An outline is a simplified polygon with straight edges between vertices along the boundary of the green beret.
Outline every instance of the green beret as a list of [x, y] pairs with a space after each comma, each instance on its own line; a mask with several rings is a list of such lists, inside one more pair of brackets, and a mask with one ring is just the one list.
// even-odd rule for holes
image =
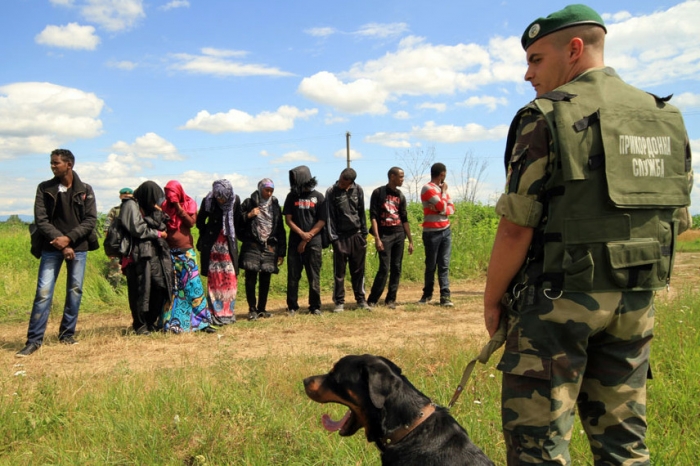
[[119, 191], [120, 196], [121, 195], [126, 194], [133, 194], [133, 190], [131, 188], [125, 187]]
[[602, 27], [607, 32], [603, 20], [599, 14], [588, 6], [580, 4], [576, 4], [567, 6], [561, 10], [551, 14], [545, 18], [539, 18], [531, 23], [525, 30], [520, 41], [525, 51], [536, 41], [545, 36], [554, 32], [570, 27], [587, 24], [595, 25]]

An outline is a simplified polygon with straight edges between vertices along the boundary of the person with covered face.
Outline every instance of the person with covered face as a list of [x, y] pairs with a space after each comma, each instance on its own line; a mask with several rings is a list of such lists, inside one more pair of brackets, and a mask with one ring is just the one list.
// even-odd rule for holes
[[302, 165], [289, 171], [290, 183], [290, 191], [284, 203], [284, 213], [286, 223], [290, 230], [288, 250], [287, 269], [287, 309], [291, 316], [299, 310], [298, 295], [299, 281], [305, 269], [309, 285], [309, 294], [308, 299], [309, 313], [313, 315], [321, 315], [320, 276], [322, 264], [322, 253], [323, 243], [322, 238], [325, 221], [323, 217], [324, 211], [324, 195], [314, 189], [317, 184], [316, 178], [311, 176], [311, 172], [307, 166]]
[[170, 180], [164, 188], [165, 198], [161, 206], [162, 210], [168, 217], [166, 222], [167, 230], [167, 239], [175, 275], [171, 307], [164, 312], [161, 317], [160, 327], [166, 332], [179, 333], [194, 331], [215, 332], [211, 326], [212, 320], [204, 290], [199, 273], [196, 253], [194, 249], [191, 228], [195, 225], [197, 216], [197, 206], [195, 201], [186, 194], [181, 184], [175, 180]]
[[158, 184], [153, 181], [146, 181], [134, 190], [133, 198], [122, 203], [120, 214], [120, 221], [130, 237], [130, 252], [122, 257], [122, 269], [127, 280], [128, 299], [132, 317], [134, 332], [138, 335], [148, 335], [157, 329], [157, 322], [163, 312], [170, 307], [173, 287], [173, 270], [167, 238], [166, 226], [167, 216], [163, 212], [161, 206], [165, 198], [165, 194]]
[[[286, 254], [286, 233], [278, 200], [273, 196], [274, 184], [270, 178], [264, 178], [258, 184], [258, 189], [251, 194], [241, 205], [240, 211], [236, 218], [236, 230], [242, 243], [239, 259], [239, 265], [245, 272], [245, 285], [246, 297], [249, 309], [248, 320], [255, 320], [260, 317], [271, 317], [271, 313], [266, 310], [271, 277], [273, 273], [277, 274]], [[259, 277], [259, 293], [256, 299], [256, 288]]]
[[235, 311], [238, 283], [238, 248], [235, 227], [235, 217], [240, 208], [240, 197], [236, 195], [230, 182], [225, 179], [213, 181], [212, 189], [202, 200], [196, 223], [200, 233], [196, 249], [200, 250], [201, 274], [207, 277], [208, 302], [214, 324], [219, 325], [233, 324], [236, 320]]

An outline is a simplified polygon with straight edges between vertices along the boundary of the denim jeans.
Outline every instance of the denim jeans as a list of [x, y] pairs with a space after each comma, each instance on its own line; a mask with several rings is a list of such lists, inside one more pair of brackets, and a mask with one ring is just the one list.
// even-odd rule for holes
[[450, 297], [449, 278], [449, 272], [452, 237], [450, 227], [444, 230], [423, 232], [422, 235], [425, 251], [425, 271], [424, 280], [423, 297], [432, 299], [434, 287], [435, 273], [437, 267], [440, 297]]
[[[43, 251], [40, 260], [36, 293], [32, 309], [27, 336], [27, 343], [42, 344], [50, 312], [56, 281], [64, 260], [62, 252], [58, 251]], [[63, 315], [59, 330], [59, 340], [74, 336], [82, 295], [82, 289], [87, 257], [87, 251], [76, 251], [74, 260], [65, 260], [67, 268], [66, 293]]]

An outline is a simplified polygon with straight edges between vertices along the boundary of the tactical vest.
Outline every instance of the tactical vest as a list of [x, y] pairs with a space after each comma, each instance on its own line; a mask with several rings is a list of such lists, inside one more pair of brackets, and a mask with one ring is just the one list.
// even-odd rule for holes
[[[563, 291], [594, 292], [630, 290], [656, 290], [669, 284], [679, 221], [673, 219], [676, 210], [690, 204], [690, 153], [686, 151], [686, 132], [680, 112], [663, 99], [653, 96], [624, 83], [611, 68], [589, 70], [574, 80], [535, 100], [524, 108], [541, 113], [546, 118], [557, 158], [548, 162], [548, 177], [538, 198], [544, 207], [541, 223], [536, 229], [528, 260], [540, 263], [543, 271], [536, 281], [555, 297]], [[506, 157], [510, 159], [514, 138], [514, 128], [519, 120], [518, 114], [511, 129]]]

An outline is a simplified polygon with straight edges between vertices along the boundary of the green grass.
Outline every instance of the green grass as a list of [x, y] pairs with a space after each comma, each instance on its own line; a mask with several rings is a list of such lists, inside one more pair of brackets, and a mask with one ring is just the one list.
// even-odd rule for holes
[[[78, 374], [58, 377], [3, 377], [0, 388], [3, 398], [0, 409], [0, 464], [168, 464], [319, 465], [378, 464], [378, 451], [364, 440], [362, 431], [349, 439], [325, 432], [319, 424], [320, 413], [329, 412], [335, 419], [342, 415], [344, 407], [313, 403], [304, 396], [301, 380], [308, 375], [328, 371], [331, 363], [327, 356], [292, 354], [251, 360], [221, 358], [221, 364], [205, 368], [198, 367], [194, 355], [178, 367], [148, 372], [131, 371], [127, 360], [109, 375]], [[692, 465], [700, 461], [700, 414], [698, 377], [700, 337], [700, 295], [684, 291], [676, 300], [659, 304], [652, 362], [655, 379], [649, 382], [649, 443], [655, 465]], [[466, 339], [447, 336], [429, 353], [416, 341], [384, 354], [398, 363], [414, 384], [440, 404], [447, 404], [468, 359], [479, 349]], [[504, 464], [504, 448], [500, 433], [499, 404], [500, 376], [494, 368], [497, 357], [486, 366], [478, 365], [466, 390], [451, 412], [496, 464]], [[586, 441], [577, 422], [571, 447], [572, 457], [584, 464], [580, 459], [589, 457]], [[363, 352], [362, 348], [348, 348], [348, 352]]]
[[[14, 376], [15, 367], [6, 367], [0, 378], [0, 465], [35, 464], [86, 465], [133, 465], [152, 464], [175, 465], [353, 465], [380, 464], [377, 450], [366, 442], [362, 432], [348, 439], [323, 431], [318, 418], [327, 411], [336, 419], [345, 411], [340, 406], [315, 404], [303, 394], [302, 378], [329, 370], [332, 361], [327, 354], [293, 354], [244, 359], [227, 357], [227, 351], [203, 338], [200, 351], [214, 352], [220, 363], [201, 368], [196, 354], [173, 354], [174, 365], [150, 372], [131, 369], [127, 352], [121, 365], [107, 374], [90, 372], [45, 376]], [[700, 293], [688, 287], [671, 300], [657, 301], [656, 330], [651, 360], [654, 377], [648, 389], [649, 444], [654, 465], [691, 465], [700, 463]], [[429, 352], [416, 340], [383, 353], [401, 366], [414, 385], [444, 406], [450, 398], [466, 363], [479, 349], [468, 337], [460, 338], [448, 334]], [[487, 366], [478, 365], [468, 386], [451, 412], [496, 464], [505, 464], [503, 441], [500, 432], [500, 374], [494, 369], [498, 353]], [[30, 256], [26, 225], [0, 224], [0, 322], [24, 322], [33, 297], [38, 261]], [[493, 238], [494, 214], [458, 207], [465, 215], [456, 217], [452, 275], [461, 278], [477, 278], [483, 274]], [[127, 307], [125, 295], [114, 293], [103, 278], [106, 259], [100, 250], [90, 254], [82, 313], [98, 313]], [[418, 209], [410, 208], [417, 251], [405, 261], [406, 280], [421, 281], [422, 261]], [[576, 464], [591, 464], [580, 459], [590, 457], [586, 441], [577, 422], [570, 450]], [[324, 269], [324, 293], [329, 294], [330, 282], [328, 276], [331, 259], [326, 250]], [[275, 293], [283, 292], [284, 272], [273, 279]], [[64, 293], [58, 286], [53, 310], [59, 313]], [[379, 318], [372, 314], [364, 316], [339, 316], [346, 320]], [[346, 348], [348, 353], [365, 353], [362, 346]], [[368, 253], [368, 277], [373, 276], [372, 261]], [[273, 325], [299, 325], [280, 321]]]

